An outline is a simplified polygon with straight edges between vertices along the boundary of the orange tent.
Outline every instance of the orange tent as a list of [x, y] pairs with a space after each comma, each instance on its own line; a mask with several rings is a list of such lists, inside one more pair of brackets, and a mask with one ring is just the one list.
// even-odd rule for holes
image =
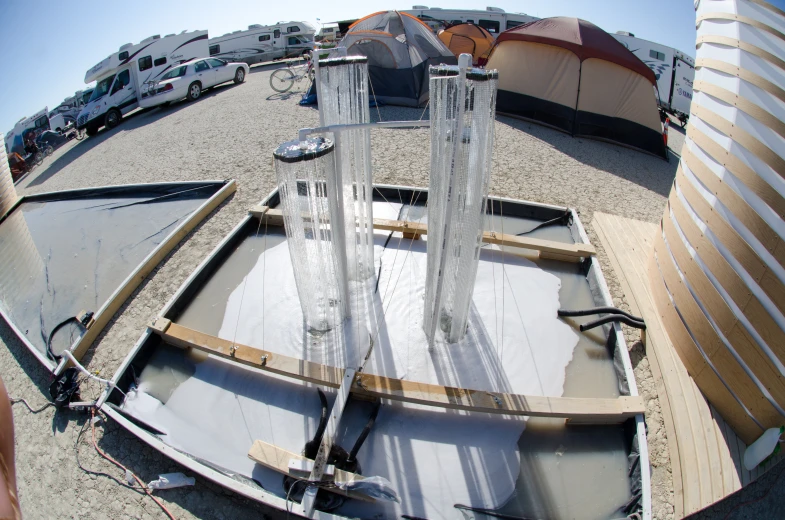
[[439, 39], [457, 56], [463, 53], [467, 53], [473, 55], [473, 65], [484, 65], [495, 42], [494, 37], [486, 29], [470, 23], [462, 23], [450, 26], [438, 33]]

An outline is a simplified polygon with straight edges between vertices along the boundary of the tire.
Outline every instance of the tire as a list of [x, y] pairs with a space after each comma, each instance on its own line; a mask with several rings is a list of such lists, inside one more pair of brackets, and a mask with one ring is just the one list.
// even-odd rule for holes
[[190, 101], [194, 101], [200, 97], [202, 91], [202, 87], [200, 82], [194, 82], [189, 85], [188, 89], [187, 100]]
[[52, 155], [54, 151], [53, 147], [51, 146], [46, 146], [43, 151], [44, 156], [47, 157]]
[[107, 129], [112, 129], [118, 126], [122, 119], [122, 114], [118, 110], [114, 109], [110, 109], [107, 113], [105, 117], [105, 125]]
[[244, 82], [245, 76], [245, 72], [244, 68], [240, 67], [236, 70], [236, 72], [234, 78], [234, 83], [236, 84], [240, 84]]
[[290, 69], [278, 69], [271, 74], [270, 81], [270, 85], [273, 90], [280, 93], [286, 92], [291, 89], [294, 83], [294, 75]]
[[59, 127], [54, 130], [58, 133], [62, 133], [62, 129]]
[[98, 127], [94, 126], [87, 126], [85, 131], [86, 135], [90, 137], [95, 136], [98, 132]]

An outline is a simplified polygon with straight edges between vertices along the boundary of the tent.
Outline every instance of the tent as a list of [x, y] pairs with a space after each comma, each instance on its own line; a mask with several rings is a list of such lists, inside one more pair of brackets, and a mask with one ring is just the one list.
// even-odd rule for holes
[[396, 11], [385, 11], [372, 14], [355, 22], [336, 48], [345, 48], [348, 55], [362, 55], [368, 57], [369, 73], [372, 89], [371, 98], [381, 103], [408, 106], [423, 106], [428, 100], [428, 66], [438, 64], [457, 64], [457, 59], [452, 53], [431, 31], [429, 27], [416, 18], [408, 14]]
[[474, 65], [484, 66], [495, 42], [493, 35], [485, 29], [479, 26], [469, 23], [461, 23], [450, 26], [439, 32], [438, 37], [453, 53], [456, 57], [463, 53], [467, 53], [472, 55]]
[[651, 69], [609, 34], [589, 22], [575, 18], [558, 17], [538, 20], [500, 33], [486, 67], [499, 70], [498, 112], [530, 119], [560, 129], [573, 135], [607, 140], [646, 151], [666, 159], [667, 155], [655, 92], [656, 78]]

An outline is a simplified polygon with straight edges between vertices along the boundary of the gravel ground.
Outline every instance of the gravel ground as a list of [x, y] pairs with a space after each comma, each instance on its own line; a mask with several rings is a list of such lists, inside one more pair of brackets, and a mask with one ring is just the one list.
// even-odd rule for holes
[[[191, 233], [162, 263], [139, 288], [110, 323], [83, 361], [106, 377], [111, 376], [149, 322], [198, 264], [254, 205], [275, 187], [271, 151], [283, 141], [294, 139], [298, 128], [318, 125], [317, 110], [297, 105], [301, 94], [277, 95], [269, 88], [270, 69], [255, 68], [244, 85], [213, 88], [198, 101], [137, 113], [113, 130], [60, 149], [16, 188], [22, 194], [115, 184], [234, 178], [238, 183], [238, 191]], [[590, 225], [595, 210], [658, 223], [676, 170], [677, 158], [672, 154], [669, 162], [614, 145], [581, 139], [507, 117], [497, 117], [492, 190], [493, 195], [576, 207], [599, 256], [616, 305], [626, 306], [621, 288]], [[19, 493], [25, 518], [160, 518], [162, 512], [151, 500], [104, 477], [84, 472], [78, 466], [74, 446], [79, 446], [80, 462], [88, 469], [105, 472], [122, 479], [122, 472], [97, 455], [91, 444], [89, 425], [78, 444], [79, 433], [89, 422], [85, 416], [70, 412], [55, 414], [52, 408], [33, 415], [19, 403], [14, 406]], [[427, 186], [429, 163], [428, 130], [387, 130], [373, 132], [374, 180], [378, 183]], [[627, 329], [627, 335], [639, 388], [647, 401], [650, 453], [653, 470], [653, 505], [655, 518], [673, 518], [673, 493], [667, 444], [655, 387], [637, 332]], [[235, 518], [275, 516], [271, 511], [199, 478], [195, 487], [160, 492], [160, 496], [177, 518]], [[11, 396], [27, 398], [34, 407], [43, 404], [48, 395], [49, 375], [0, 319], [0, 373]], [[148, 482], [163, 472], [180, 471], [179, 467], [141, 442], [113, 422], [96, 426], [97, 445]], [[388, 120], [421, 118], [422, 110], [383, 106], [373, 117]], [[671, 127], [671, 148], [681, 149], [683, 130]]]

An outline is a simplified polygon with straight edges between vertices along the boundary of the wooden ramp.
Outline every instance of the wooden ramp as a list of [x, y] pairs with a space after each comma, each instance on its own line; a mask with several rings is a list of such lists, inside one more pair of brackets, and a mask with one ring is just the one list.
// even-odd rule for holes
[[765, 471], [761, 467], [752, 472], [745, 470], [741, 462], [746, 446], [703, 396], [674, 349], [651, 297], [648, 271], [656, 232], [660, 230], [658, 225], [596, 212], [592, 225], [603, 245], [633, 313], [643, 317], [647, 326], [644, 343], [659, 397], [667, 436], [673, 477], [675, 514], [678, 519], [699, 510], [725, 497], [752, 481]]

